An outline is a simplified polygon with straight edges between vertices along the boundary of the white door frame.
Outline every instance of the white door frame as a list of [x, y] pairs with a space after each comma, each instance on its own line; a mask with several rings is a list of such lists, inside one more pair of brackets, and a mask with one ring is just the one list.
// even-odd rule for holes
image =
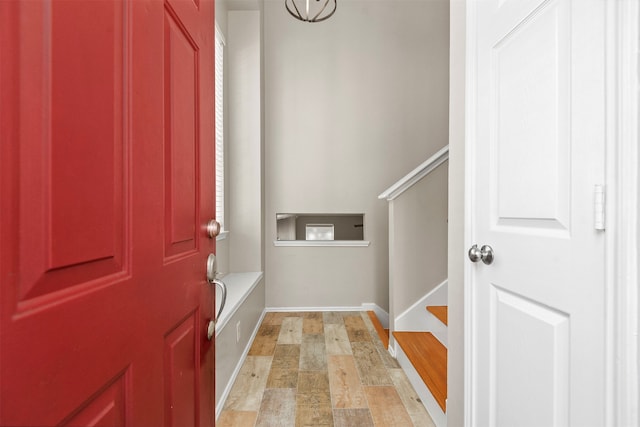
[[[638, 334], [640, 327], [638, 312], [640, 301], [638, 260], [640, 244], [639, 209], [640, 176], [638, 172], [639, 154], [639, 84], [640, 68], [638, 62], [640, 27], [640, 6], [636, 0], [602, 0], [607, 2], [607, 131], [606, 152], [607, 196], [606, 223], [607, 355], [607, 372], [606, 409], [607, 425], [618, 426], [639, 425], [640, 372], [638, 368], [640, 341]], [[474, 0], [467, 0], [466, 25], [465, 178], [465, 248], [472, 246], [474, 199], [470, 189], [475, 174], [470, 161], [475, 155], [474, 133], [475, 103], [474, 95], [476, 70], [473, 52], [468, 48], [474, 44], [476, 6]], [[465, 262], [464, 277], [465, 310], [464, 363], [464, 414], [465, 426], [471, 426], [474, 408], [472, 376], [476, 355], [472, 353], [474, 332], [471, 313], [471, 288], [472, 263]]]
[[640, 8], [637, 1], [627, 0], [608, 0], [607, 109], [607, 210], [606, 269], [607, 273], [608, 317], [608, 371], [607, 410], [609, 425], [624, 426], [635, 426], [640, 425], [639, 406], [638, 335], [639, 284], [638, 265], [640, 238], [638, 226], [638, 209], [640, 184], [638, 172], [639, 153], [638, 146], [639, 107], [638, 90], [639, 67], [638, 62]]

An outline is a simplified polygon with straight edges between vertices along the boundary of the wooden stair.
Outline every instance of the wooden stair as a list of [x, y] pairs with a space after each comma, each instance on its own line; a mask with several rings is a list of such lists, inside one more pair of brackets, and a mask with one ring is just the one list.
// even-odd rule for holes
[[385, 329], [380, 322], [374, 311], [366, 311], [383, 344], [384, 348], [388, 348], [389, 342], [389, 329]]
[[448, 307], [446, 306], [427, 306], [426, 309], [442, 322], [444, 325], [448, 325]]
[[446, 413], [447, 386], [447, 348], [432, 334], [428, 332], [404, 332], [394, 331], [393, 336], [435, 399], [442, 411]]

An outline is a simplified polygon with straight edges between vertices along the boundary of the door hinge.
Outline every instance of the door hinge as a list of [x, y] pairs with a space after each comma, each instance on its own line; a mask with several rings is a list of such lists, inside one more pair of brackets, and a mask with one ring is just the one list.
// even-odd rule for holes
[[604, 185], [594, 185], [594, 228], [597, 230], [606, 230], [605, 224], [606, 225], [605, 219], [606, 199], [605, 189]]

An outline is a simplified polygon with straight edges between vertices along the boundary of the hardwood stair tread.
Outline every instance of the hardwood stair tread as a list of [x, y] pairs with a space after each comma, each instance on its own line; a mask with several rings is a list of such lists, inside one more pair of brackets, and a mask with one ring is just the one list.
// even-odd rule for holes
[[446, 325], [448, 325], [448, 306], [427, 306], [426, 309]]
[[385, 329], [380, 322], [376, 315], [374, 311], [366, 311], [383, 344], [384, 348], [388, 348], [389, 340], [389, 329]]
[[394, 331], [393, 335], [405, 354], [416, 370], [434, 397], [440, 407], [446, 414], [447, 384], [447, 348], [432, 334], [428, 332], [404, 332]]

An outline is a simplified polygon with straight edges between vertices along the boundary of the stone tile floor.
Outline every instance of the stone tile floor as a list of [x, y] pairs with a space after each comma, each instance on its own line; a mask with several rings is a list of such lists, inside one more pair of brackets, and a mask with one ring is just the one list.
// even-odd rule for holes
[[266, 314], [216, 425], [220, 427], [243, 427], [332, 426], [339, 427], [370, 426], [407, 426], [434, 427], [433, 423], [403, 371], [383, 346], [366, 312], [272, 312]]

